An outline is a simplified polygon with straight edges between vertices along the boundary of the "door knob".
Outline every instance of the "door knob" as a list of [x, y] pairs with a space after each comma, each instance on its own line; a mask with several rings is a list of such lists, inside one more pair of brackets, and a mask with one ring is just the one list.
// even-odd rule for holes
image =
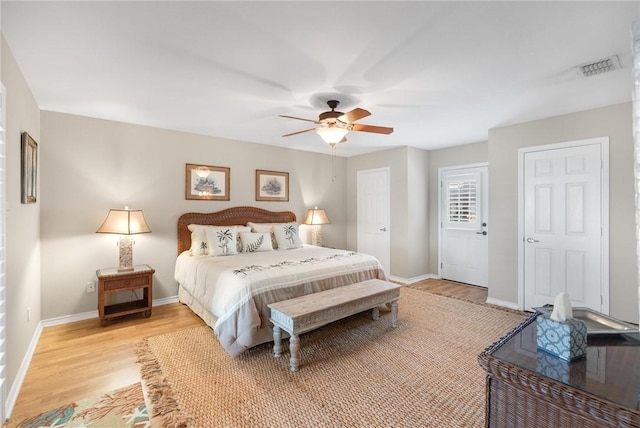
[[487, 234], [487, 232], [485, 231], [481, 231], [483, 232], [476, 232], [476, 234], [478, 234], [486, 236]]
[[384, 232], [385, 231], [387, 230], [385, 226], [384, 228], [379, 229], [379, 230]]
[[534, 239], [530, 237], [525, 240], [529, 243], [536, 243], [541, 241]]

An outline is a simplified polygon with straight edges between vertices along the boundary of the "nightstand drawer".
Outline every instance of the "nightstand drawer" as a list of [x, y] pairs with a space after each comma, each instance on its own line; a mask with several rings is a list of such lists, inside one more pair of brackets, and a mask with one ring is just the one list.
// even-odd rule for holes
[[115, 290], [120, 290], [124, 288], [132, 288], [143, 287], [149, 285], [150, 281], [150, 275], [144, 275], [130, 278], [107, 280], [104, 281], [104, 291]]

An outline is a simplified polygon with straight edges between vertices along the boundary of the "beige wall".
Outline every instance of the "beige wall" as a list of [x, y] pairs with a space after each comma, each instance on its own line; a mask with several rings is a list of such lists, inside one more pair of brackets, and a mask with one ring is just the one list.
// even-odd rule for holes
[[632, 120], [631, 102], [490, 130], [488, 153], [489, 166], [491, 234], [489, 242], [489, 297], [514, 303], [518, 301], [518, 241], [517, 218], [518, 173], [517, 156], [518, 148], [606, 136], [610, 138], [610, 259], [610, 314], [615, 317], [634, 322], [638, 319], [638, 284], [635, 236], [633, 232], [635, 225]]
[[438, 213], [439, 205], [438, 201], [439, 173], [439, 168], [481, 163], [487, 162], [488, 154], [488, 142], [479, 142], [481, 143], [468, 144], [454, 147], [435, 150], [429, 152], [429, 172], [428, 181], [429, 185], [428, 189], [429, 193], [429, 210], [428, 214], [429, 224], [429, 261], [428, 272], [435, 275], [439, 273], [438, 265], [439, 253], [439, 230], [438, 221], [439, 217]]
[[[6, 223], [6, 287], [6, 341], [6, 377], [7, 385], [12, 389], [24, 357], [41, 319], [40, 272], [41, 250], [39, 238], [40, 233], [41, 186], [38, 190], [38, 202], [31, 204], [21, 204], [21, 132], [26, 131], [36, 140], [41, 151], [48, 143], [40, 139], [40, 119], [38, 106], [10, 50], [2, 36], [1, 45], [2, 69], [2, 82], [6, 89], [7, 126], [6, 133], [6, 210], [7, 214]], [[27, 308], [30, 309], [30, 317], [27, 321]]]
[[420, 278], [430, 273], [428, 268], [430, 235], [429, 230], [429, 175], [430, 169], [429, 164], [430, 152], [410, 147], [407, 150], [407, 199], [406, 222], [408, 226], [406, 244], [404, 248], [408, 264], [406, 272], [406, 278]]
[[[47, 143], [41, 152], [41, 197], [42, 216], [41, 235], [42, 257], [42, 318], [46, 319], [92, 311], [97, 308], [97, 294], [85, 292], [86, 282], [96, 280], [95, 269], [116, 266], [118, 253], [114, 236], [94, 233], [110, 208], [129, 207], [142, 209], [153, 233], [135, 236], [134, 263], [146, 263], [155, 268], [154, 299], [177, 295], [177, 285], [173, 277], [176, 248], [176, 222], [180, 214], [186, 212], [211, 212], [234, 206], [249, 205], [277, 211], [292, 210], [302, 222], [307, 208], [317, 205], [326, 209], [331, 221], [330, 225], [323, 226], [323, 241], [326, 246], [346, 247], [346, 211], [343, 204], [346, 198], [345, 160], [325, 155], [242, 142], [58, 113], [42, 111], [42, 131]], [[184, 200], [185, 163], [199, 163], [231, 168], [230, 202]], [[256, 168], [290, 172], [290, 202], [255, 202], [255, 172]], [[306, 243], [310, 241], [308, 226], [300, 228]], [[336, 162], [337, 178], [332, 180], [332, 161]]]
[[428, 165], [428, 151], [406, 147], [395, 148], [349, 158], [347, 160], [347, 202], [348, 234], [347, 241], [349, 249], [357, 249], [357, 171], [388, 167], [390, 171], [390, 196], [391, 212], [390, 227], [391, 265], [389, 274], [401, 280], [407, 280], [427, 274], [428, 250], [428, 223], [427, 219], [428, 201], [427, 181]]

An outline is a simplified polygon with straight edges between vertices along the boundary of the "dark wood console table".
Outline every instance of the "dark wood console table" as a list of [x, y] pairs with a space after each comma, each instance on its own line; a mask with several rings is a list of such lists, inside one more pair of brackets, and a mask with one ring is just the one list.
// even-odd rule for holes
[[589, 335], [586, 358], [569, 363], [537, 349], [536, 314], [533, 314], [504, 337], [487, 348], [477, 359], [486, 372], [486, 427], [640, 427], [640, 334]]

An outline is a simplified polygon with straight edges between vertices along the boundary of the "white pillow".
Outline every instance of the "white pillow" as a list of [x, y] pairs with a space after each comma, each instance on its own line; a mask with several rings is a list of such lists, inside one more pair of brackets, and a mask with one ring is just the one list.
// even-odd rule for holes
[[211, 227], [206, 229], [206, 233], [209, 249], [209, 255], [220, 256], [232, 255], [237, 254], [237, 237], [236, 228], [233, 226], [222, 226], [218, 227]]
[[[187, 226], [191, 232], [191, 244], [190, 251], [192, 255], [209, 255], [211, 252], [211, 247], [207, 238], [206, 230], [223, 226], [191, 224]], [[232, 226], [228, 226], [236, 229], [236, 237], [240, 231], [250, 231], [252, 228], [245, 226], [236, 225]], [[239, 252], [240, 248], [235, 251]]]
[[261, 232], [259, 233], [267, 232], [271, 232], [272, 230], [272, 226], [277, 223], [258, 223], [248, 222], [246, 227], [251, 227], [252, 231], [255, 232]]
[[273, 234], [273, 227], [283, 223], [259, 223], [247, 222], [247, 226], [251, 227], [253, 232], [263, 233], [268, 232], [272, 234], [271, 238], [272, 244], [272, 249], [277, 249], [278, 245], [275, 237]]
[[192, 255], [205, 255], [209, 254], [209, 248], [206, 233], [206, 228], [210, 228], [211, 226], [199, 225], [195, 224], [191, 224], [187, 226], [191, 233], [191, 244], [190, 251]]
[[271, 243], [271, 232], [258, 233], [246, 232], [241, 232], [240, 234], [243, 248], [242, 251], [245, 252], [251, 252], [272, 251], [273, 249]]
[[236, 230], [237, 238], [237, 253], [242, 252], [242, 246], [243, 248], [241, 237], [241, 233], [244, 232], [251, 232], [251, 227], [247, 226], [235, 226]]
[[282, 250], [298, 248], [302, 247], [302, 243], [299, 236], [299, 228], [297, 223], [282, 223], [273, 226], [273, 233], [275, 237], [277, 244], [278, 249], [284, 249]]

